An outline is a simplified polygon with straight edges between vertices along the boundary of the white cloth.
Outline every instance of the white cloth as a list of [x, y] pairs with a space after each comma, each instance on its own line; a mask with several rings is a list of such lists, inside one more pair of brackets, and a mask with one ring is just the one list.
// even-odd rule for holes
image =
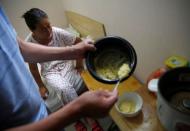
[[[82, 79], [80, 75], [75, 68], [75, 61], [73, 60], [61, 60], [57, 61], [52, 61], [41, 63], [40, 62], [41, 68], [41, 75], [43, 78], [47, 86], [47, 88], [52, 88], [47, 90], [53, 92], [49, 92], [51, 97], [52, 96], [54, 97], [55, 95], [51, 95], [56, 92], [59, 98], [60, 97], [62, 100], [62, 104], [65, 104], [76, 98], [78, 95], [77, 96], [77, 91], [81, 89], [79, 88], [84, 88], [84, 84]], [[76, 37], [70, 33], [62, 29], [56, 27], [52, 27], [52, 30], [53, 36], [52, 40], [49, 44], [48, 42], [48, 46], [59, 47], [61, 47], [70, 46], [74, 44]], [[26, 41], [31, 42], [38, 43], [32, 36], [32, 34], [28, 34], [30, 35], [26, 38]]]

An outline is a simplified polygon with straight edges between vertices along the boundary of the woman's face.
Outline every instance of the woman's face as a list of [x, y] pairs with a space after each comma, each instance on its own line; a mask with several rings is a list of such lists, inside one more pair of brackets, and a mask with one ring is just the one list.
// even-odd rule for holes
[[42, 41], [46, 42], [50, 42], [52, 38], [52, 28], [50, 23], [48, 19], [49, 18], [44, 18], [36, 25], [36, 29], [32, 31], [34, 36], [41, 40]]

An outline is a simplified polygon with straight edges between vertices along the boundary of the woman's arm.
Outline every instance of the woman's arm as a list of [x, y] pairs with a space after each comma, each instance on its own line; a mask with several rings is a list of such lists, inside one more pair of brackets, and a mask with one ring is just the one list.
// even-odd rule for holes
[[77, 37], [76, 38], [74, 44], [80, 43], [82, 41], [81, 38]]
[[[83, 69], [83, 59], [82, 58], [78, 58], [77, 60], [76, 58], [76, 68], [79, 73], [81, 73]], [[76, 39], [74, 43], [75, 45], [81, 42], [82, 40], [78, 37], [76, 37]]]
[[41, 96], [44, 100], [48, 97], [47, 96], [48, 91], [44, 84], [42, 80], [38, 69], [37, 64], [33, 63], [29, 63], [30, 72], [31, 72], [35, 80], [38, 85]]
[[37, 44], [26, 42], [23, 40], [19, 38], [16, 40], [18, 40], [19, 46], [22, 54], [26, 62], [33, 63], [49, 61], [54, 60], [63, 60], [68, 59], [66, 60], [73, 59], [83, 58], [86, 51], [91, 50], [95, 50], [95, 47], [91, 44], [87, 44], [92, 42], [90, 41], [82, 41], [75, 45], [66, 47], [49, 47]]

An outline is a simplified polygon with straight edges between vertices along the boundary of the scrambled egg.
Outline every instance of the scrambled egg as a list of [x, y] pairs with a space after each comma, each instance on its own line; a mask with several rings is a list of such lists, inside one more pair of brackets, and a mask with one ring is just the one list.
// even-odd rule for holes
[[120, 111], [124, 113], [131, 113], [135, 111], [136, 106], [135, 102], [131, 101], [123, 101], [118, 105], [120, 106], [118, 106]]
[[94, 63], [95, 61], [95, 68], [98, 75], [103, 78], [111, 80], [116, 80], [121, 79], [129, 74], [130, 70], [130, 68], [128, 64], [129, 62], [128, 58], [124, 52], [121, 52], [117, 50], [113, 49], [107, 49], [106, 51], [99, 53], [96, 57]]
[[119, 79], [121, 79], [127, 76], [128, 76], [129, 72], [130, 72], [130, 68], [128, 64], [124, 63], [119, 69], [118, 74]]
[[121, 79], [127, 76], [128, 76], [129, 72], [130, 72], [130, 68], [128, 64], [126, 63], [124, 63], [124, 65], [123, 63], [119, 69], [117, 68], [115, 68], [112, 66], [111, 65], [106, 67], [107, 68], [97, 68], [96, 70], [99, 75], [105, 78], [112, 80]]
[[129, 59], [125, 52], [122, 52], [118, 50], [114, 49], [106, 49], [108, 50], [99, 53], [96, 57], [94, 61], [95, 67], [95, 69], [98, 75], [103, 78], [106, 79], [112, 80], [116, 80], [121, 79], [129, 75], [130, 70], [131, 71], [130, 67], [128, 63], [129, 63]]

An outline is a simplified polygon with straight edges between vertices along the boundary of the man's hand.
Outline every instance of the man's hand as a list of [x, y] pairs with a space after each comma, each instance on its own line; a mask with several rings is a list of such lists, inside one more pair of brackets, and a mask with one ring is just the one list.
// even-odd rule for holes
[[52, 113], [51, 115], [44, 119], [38, 122], [31, 123], [24, 125], [22, 125], [8, 129], [11, 131], [30, 131], [28, 130], [34, 131], [32, 130], [39, 131], [45, 131], [60, 130], [64, 128], [66, 126], [74, 122], [82, 117], [86, 117], [87, 116], [96, 118], [98, 117], [102, 117], [106, 115], [117, 100], [118, 93], [117, 90], [112, 91], [114, 92], [102, 91], [91, 91], [87, 92], [80, 96], [78, 98], [67, 104], [62, 108], [56, 112]]
[[82, 41], [75, 45], [66, 47], [56, 47], [44, 46], [39, 44], [29, 43], [31, 42], [26, 42], [23, 40], [19, 38], [17, 38], [18, 40], [19, 46], [22, 54], [25, 61], [31, 63], [37, 63], [49, 61], [56, 60], [71, 60], [81, 58], [79, 59], [84, 58], [85, 55], [84, 55], [86, 51], [93, 51], [96, 49], [92, 43], [94, 42], [90, 39], [89, 38]]
[[93, 41], [92, 40], [88, 38], [89, 39], [84, 39], [84, 40], [71, 47], [72, 49], [73, 47], [74, 54], [73, 54], [75, 59], [77, 59], [80, 58], [78, 59], [84, 58], [86, 51], [95, 51], [96, 49], [94, 45], [93, 46]]
[[117, 100], [118, 94], [117, 90], [112, 91], [114, 92], [104, 91], [90, 91], [85, 93], [78, 98], [77, 103], [77, 104], [81, 104], [81, 112], [84, 116], [93, 117], [95, 118], [102, 117], [108, 114], [110, 109], [114, 105]]

